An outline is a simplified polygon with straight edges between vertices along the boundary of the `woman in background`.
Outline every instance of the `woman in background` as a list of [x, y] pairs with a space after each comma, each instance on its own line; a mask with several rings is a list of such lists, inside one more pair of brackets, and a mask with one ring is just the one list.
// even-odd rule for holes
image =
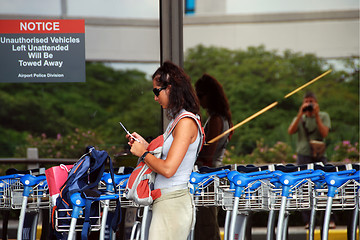
[[[196, 92], [202, 108], [206, 109], [208, 117], [204, 126], [206, 141], [207, 142], [216, 137], [225, 131], [232, 127], [231, 114], [228, 101], [221, 84], [214, 78], [208, 74], [204, 74], [196, 83], [195, 86]], [[201, 166], [218, 167], [223, 165], [222, 162], [226, 147], [232, 135], [232, 132], [223, 137], [219, 140], [211, 144], [204, 146], [197, 160], [197, 164]]]
[[[227, 97], [226, 96], [220, 83], [215, 78], [205, 73], [195, 84], [195, 89], [201, 105], [207, 112], [208, 117], [204, 127], [205, 134], [207, 142], [221, 134], [225, 131], [232, 127], [231, 114]], [[220, 234], [218, 222], [218, 207], [199, 207], [198, 209], [195, 228], [195, 239], [198, 240], [202, 239], [211, 240], [220, 240]], [[232, 131], [217, 141], [211, 144], [203, 146], [196, 163], [199, 167], [203, 166], [214, 167], [219, 167], [223, 165], [222, 161], [225, 153], [226, 147], [232, 135]]]

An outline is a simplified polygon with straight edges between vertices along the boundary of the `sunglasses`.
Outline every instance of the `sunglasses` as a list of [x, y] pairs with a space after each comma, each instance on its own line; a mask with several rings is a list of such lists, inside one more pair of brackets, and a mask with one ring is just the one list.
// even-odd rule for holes
[[161, 91], [167, 88], [168, 87], [161, 87], [159, 88], [153, 88], [153, 93], [154, 93], [156, 97], [158, 97]]

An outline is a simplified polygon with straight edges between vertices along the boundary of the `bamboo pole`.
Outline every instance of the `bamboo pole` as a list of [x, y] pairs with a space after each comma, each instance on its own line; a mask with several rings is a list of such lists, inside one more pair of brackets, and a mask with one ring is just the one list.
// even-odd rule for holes
[[[241, 122], [232, 127], [216, 137], [210, 140], [210, 141], [206, 143], [209, 144], [213, 143], [217, 141], [227, 134], [239, 127], [250, 121], [260, 115], [274, 107], [279, 103], [277, 101], [273, 103], [264, 108], [247, 118]], [[312, 80], [301, 86], [284, 96], [284, 100], [285, 99], [291, 96], [297, 92], [303, 89], [331, 72], [332, 70], [330, 69]]]

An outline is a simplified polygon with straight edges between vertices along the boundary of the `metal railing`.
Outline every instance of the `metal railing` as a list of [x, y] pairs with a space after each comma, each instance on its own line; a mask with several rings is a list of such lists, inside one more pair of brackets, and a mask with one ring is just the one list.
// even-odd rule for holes
[[32, 169], [39, 168], [40, 163], [41, 164], [72, 164], [76, 163], [78, 159], [74, 159], [54, 158], [39, 158], [38, 152], [38, 148], [28, 148], [27, 151], [26, 158], [0, 158], [0, 164], [26, 164], [28, 165], [28, 169]]

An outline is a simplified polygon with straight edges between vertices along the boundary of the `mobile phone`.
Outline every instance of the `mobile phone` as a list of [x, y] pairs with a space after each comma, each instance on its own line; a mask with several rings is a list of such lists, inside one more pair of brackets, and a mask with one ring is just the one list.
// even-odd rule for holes
[[140, 140], [134, 137], [125, 127], [120, 121], [119, 123], [127, 134], [133, 139], [138, 142], [140, 142]]

